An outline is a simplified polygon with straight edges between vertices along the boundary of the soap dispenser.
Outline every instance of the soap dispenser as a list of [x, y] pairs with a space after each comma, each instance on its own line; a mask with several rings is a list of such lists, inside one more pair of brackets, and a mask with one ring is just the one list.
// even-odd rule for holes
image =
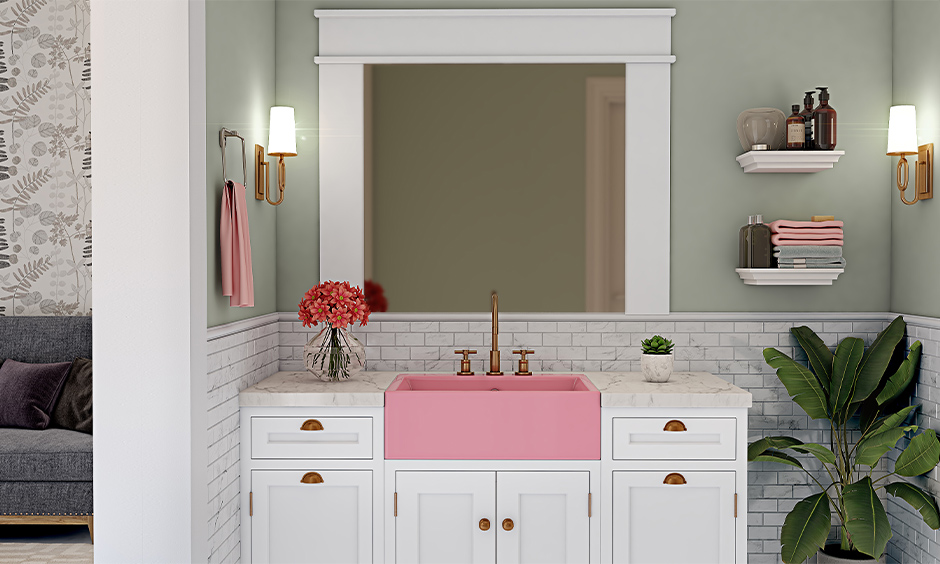
[[829, 98], [828, 87], [817, 87], [820, 91], [819, 97], [820, 105], [814, 110], [814, 125], [815, 145], [817, 150], [834, 150], [836, 146], [837, 135], [836, 134], [837, 123], [836, 112], [828, 103]]
[[754, 224], [750, 226], [749, 231], [748, 243], [749, 251], [749, 268], [772, 268], [772, 259], [771, 230], [769, 226], [763, 223], [762, 215], [759, 214], [754, 217]]
[[749, 268], [750, 263], [749, 256], [749, 231], [751, 227], [755, 222], [755, 216], [749, 215], [747, 224], [741, 227], [739, 231], [739, 255], [738, 268]]

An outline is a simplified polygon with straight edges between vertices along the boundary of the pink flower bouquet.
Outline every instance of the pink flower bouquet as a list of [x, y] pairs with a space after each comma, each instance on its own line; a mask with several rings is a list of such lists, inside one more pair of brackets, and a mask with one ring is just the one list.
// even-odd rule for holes
[[315, 326], [321, 323], [327, 324], [325, 328], [304, 347], [305, 367], [312, 373], [322, 379], [329, 380], [347, 379], [352, 374], [362, 369], [364, 364], [364, 348], [358, 340], [350, 334], [348, 328], [356, 322], [366, 326], [371, 312], [362, 291], [346, 282], [325, 281], [307, 291], [299, 305], [299, 318], [305, 327]]

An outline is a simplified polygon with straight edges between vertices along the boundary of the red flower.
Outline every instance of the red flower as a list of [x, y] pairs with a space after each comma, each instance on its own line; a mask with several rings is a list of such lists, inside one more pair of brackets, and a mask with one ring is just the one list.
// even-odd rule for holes
[[384, 312], [388, 310], [388, 303], [384, 293], [384, 289], [380, 284], [370, 280], [366, 280], [364, 283], [364, 289], [365, 299], [369, 307], [370, 311]]
[[357, 287], [353, 287], [347, 282], [325, 281], [307, 291], [299, 305], [299, 318], [305, 327], [322, 323], [327, 323], [335, 327], [344, 328], [358, 321], [362, 325], [366, 324], [371, 310], [361, 290]]

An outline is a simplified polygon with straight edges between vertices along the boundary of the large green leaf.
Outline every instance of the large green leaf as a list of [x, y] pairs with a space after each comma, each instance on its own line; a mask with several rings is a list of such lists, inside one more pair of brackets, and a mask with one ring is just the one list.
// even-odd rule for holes
[[878, 433], [886, 429], [899, 426], [906, 421], [912, 411], [917, 410], [921, 405], [913, 405], [904, 408], [893, 414], [887, 416], [871, 425], [871, 429], [866, 433], [870, 435]]
[[881, 332], [865, 353], [858, 369], [858, 376], [852, 401], [857, 403], [863, 401], [877, 389], [891, 360], [892, 354], [904, 335], [906, 324], [901, 315], [889, 324], [887, 328]]
[[839, 418], [838, 422], [845, 422], [849, 418], [844, 415], [847, 405], [851, 399], [858, 375], [857, 370], [864, 354], [864, 343], [860, 338], [848, 337], [838, 345], [835, 351], [832, 372], [832, 376], [829, 393], [830, 411], [834, 416]]
[[940, 444], [937, 440], [935, 431], [928, 429], [913, 438], [908, 446], [898, 458], [894, 471], [899, 475], [909, 477], [921, 475], [933, 469], [940, 461]]
[[877, 401], [879, 405], [895, 400], [903, 394], [917, 374], [916, 369], [922, 350], [922, 346], [920, 341], [916, 341], [911, 345], [910, 350], [906, 358], [898, 369], [888, 380], [885, 386], [877, 396]]
[[781, 531], [781, 555], [784, 562], [788, 564], [802, 563], [825, 545], [831, 526], [830, 502], [827, 494], [824, 492], [807, 497], [799, 502], [787, 516]]
[[846, 487], [842, 495], [846, 517], [846, 528], [850, 534], [853, 545], [860, 552], [877, 559], [883, 554], [887, 543], [892, 534], [887, 515], [883, 505], [873, 488], [871, 479], [867, 477]]
[[751, 461], [756, 462], [775, 462], [787, 464], [798, 468], [803, 469], [802, 464], [796, 458], [781, 452], [773, 450], [768, 450], [763, 453], [754, 457]]
[[925, 523], [934, 530], [940, 529], [940, 509], [934, 498], [928, 493], [917, 487], [906, 482], [897, 482], [889, 485], [885, 488], [888, 493], [894, 496], [899, 497], [908, 503], [921, 514]]
[[830, 386], [831, 376], [831, 372], [833, 364], [833, 354], [819, 336], [808, 327], [804, 326], [791, 328], [791, 332], [798, 341], [801, 347], [807, 355], [808, 359], [813, 370], [820, 381], [824, 391], [828, 391]]
[[774, 348], [766, 348], [763, 352], [765, 360], [769, 365], [777, 370], [777, 376], [784, 385], [792, 398], [812, 419], [828, 419], [827, 403], [825, 395], [816, 377], [805, 367]]
[[835, 454], [828, 448], [815, 443], [804, 443], [795, 438], [782, 436], [775, 436], [761, 439], [749, 445], [748, 450], [748, 460], [753, 461], [759, 456], [770, 449], [789, 449], [800, 453], [813, 455], [822, 462], [831, 464], [835, 464]]
[[872, 467], [876, 465], [883, 455], [893, 448], [896, 444], [904, 435], [905, 429], [894, 427], [869, 436], [861, 440], [858, 444], [856, 452], [856, 463], [866, 465]]

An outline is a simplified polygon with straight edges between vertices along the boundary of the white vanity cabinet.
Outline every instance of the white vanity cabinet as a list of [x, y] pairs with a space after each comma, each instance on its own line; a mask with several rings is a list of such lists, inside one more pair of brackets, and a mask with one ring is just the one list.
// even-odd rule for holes
[[397, 471], [395, 477], [395, 562], [399, 564], [460, 562], [477, 564], [560, 563], [586, 563], [591, 560], [590, 547], [591, 496], [589, 471]]
[[240, 414], [241, 458], [241, 553], [243, 562], [257, 564], [361, 564], [381, 561], [383, 542], [383, 411], [381, 407], [319, 407], [242, 407]]
[[668, 408], [602, 407], [603, 538], [602, 543], [603, 561], [618, 564], [721, 564], [746, 562], [746, 460], [747, 408]]

